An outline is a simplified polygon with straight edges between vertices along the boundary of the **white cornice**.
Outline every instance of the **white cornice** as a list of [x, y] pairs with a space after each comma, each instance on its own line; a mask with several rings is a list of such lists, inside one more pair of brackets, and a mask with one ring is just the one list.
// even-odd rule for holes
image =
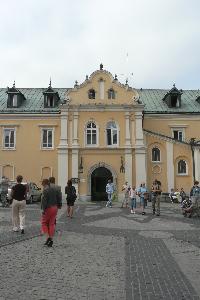
[[177, 121], [177, 119], [179, 119], [183, 121], [187, 121], [200, 120], [200, 114], [168, 114], [148, 114], [144, 112], [144, 119], [158, 119], [162, 121], [164, 119], [172, 121]]

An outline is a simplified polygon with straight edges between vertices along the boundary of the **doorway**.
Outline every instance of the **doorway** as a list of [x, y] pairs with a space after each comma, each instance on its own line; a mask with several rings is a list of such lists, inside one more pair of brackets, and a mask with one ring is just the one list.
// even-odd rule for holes
[[91, 177], [91, 200], [94, 201], [107, 201], [107, 195], [105, 189], [106, 191], [106, 185], [109, 179], [113, 180], [112, 173], [107, 168], [103, 167], [98, 167], [92, 172]]

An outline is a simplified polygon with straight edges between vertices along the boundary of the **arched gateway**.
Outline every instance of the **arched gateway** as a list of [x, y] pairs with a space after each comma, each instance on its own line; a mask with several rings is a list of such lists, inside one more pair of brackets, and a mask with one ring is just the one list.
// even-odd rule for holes
[[116, 187], [116, 174], [111, 167], [103, 163], [98, 163], [100, 164], [95, 165], [91, 168], [89, 173], [88, 175], [89, 191], [88, 191], [91, 196], [91, 200], [94, 201], [105, 201], [107, 200], [107, 196], [105, 190], [108, 179], [111, 179], [115, 185]]

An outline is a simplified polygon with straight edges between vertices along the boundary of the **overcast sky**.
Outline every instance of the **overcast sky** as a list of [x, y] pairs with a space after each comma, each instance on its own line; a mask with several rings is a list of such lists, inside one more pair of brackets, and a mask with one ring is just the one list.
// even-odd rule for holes
[[200, 89], [200, 0], [83, 0], [0, 0], [0, 87], [12, 86], [14, 79], [17, 87], [47, 87], [51, 76], [53, 87], [72, 87], [76, 79], [80, 84], [87, 75], [98, 69], [101, 62], [106, 70], [118, 75], [119, 80], [123, 83], [128, 76], [130, 86], [138, 88], [171, 88], [174, 82], [178, 88], [187, 89]]

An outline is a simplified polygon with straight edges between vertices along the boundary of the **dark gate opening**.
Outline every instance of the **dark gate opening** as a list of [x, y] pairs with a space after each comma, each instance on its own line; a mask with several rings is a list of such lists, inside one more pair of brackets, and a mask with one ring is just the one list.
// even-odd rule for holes
[[100, 168], [95, 169], [91, 175], [91, 200], [94, 201], [107, 201], [106, 186], [107, 183], [109, 178], [110, 179], [113, 180], [112, 174], [107, 168], [103, 167], [98, 167]]

